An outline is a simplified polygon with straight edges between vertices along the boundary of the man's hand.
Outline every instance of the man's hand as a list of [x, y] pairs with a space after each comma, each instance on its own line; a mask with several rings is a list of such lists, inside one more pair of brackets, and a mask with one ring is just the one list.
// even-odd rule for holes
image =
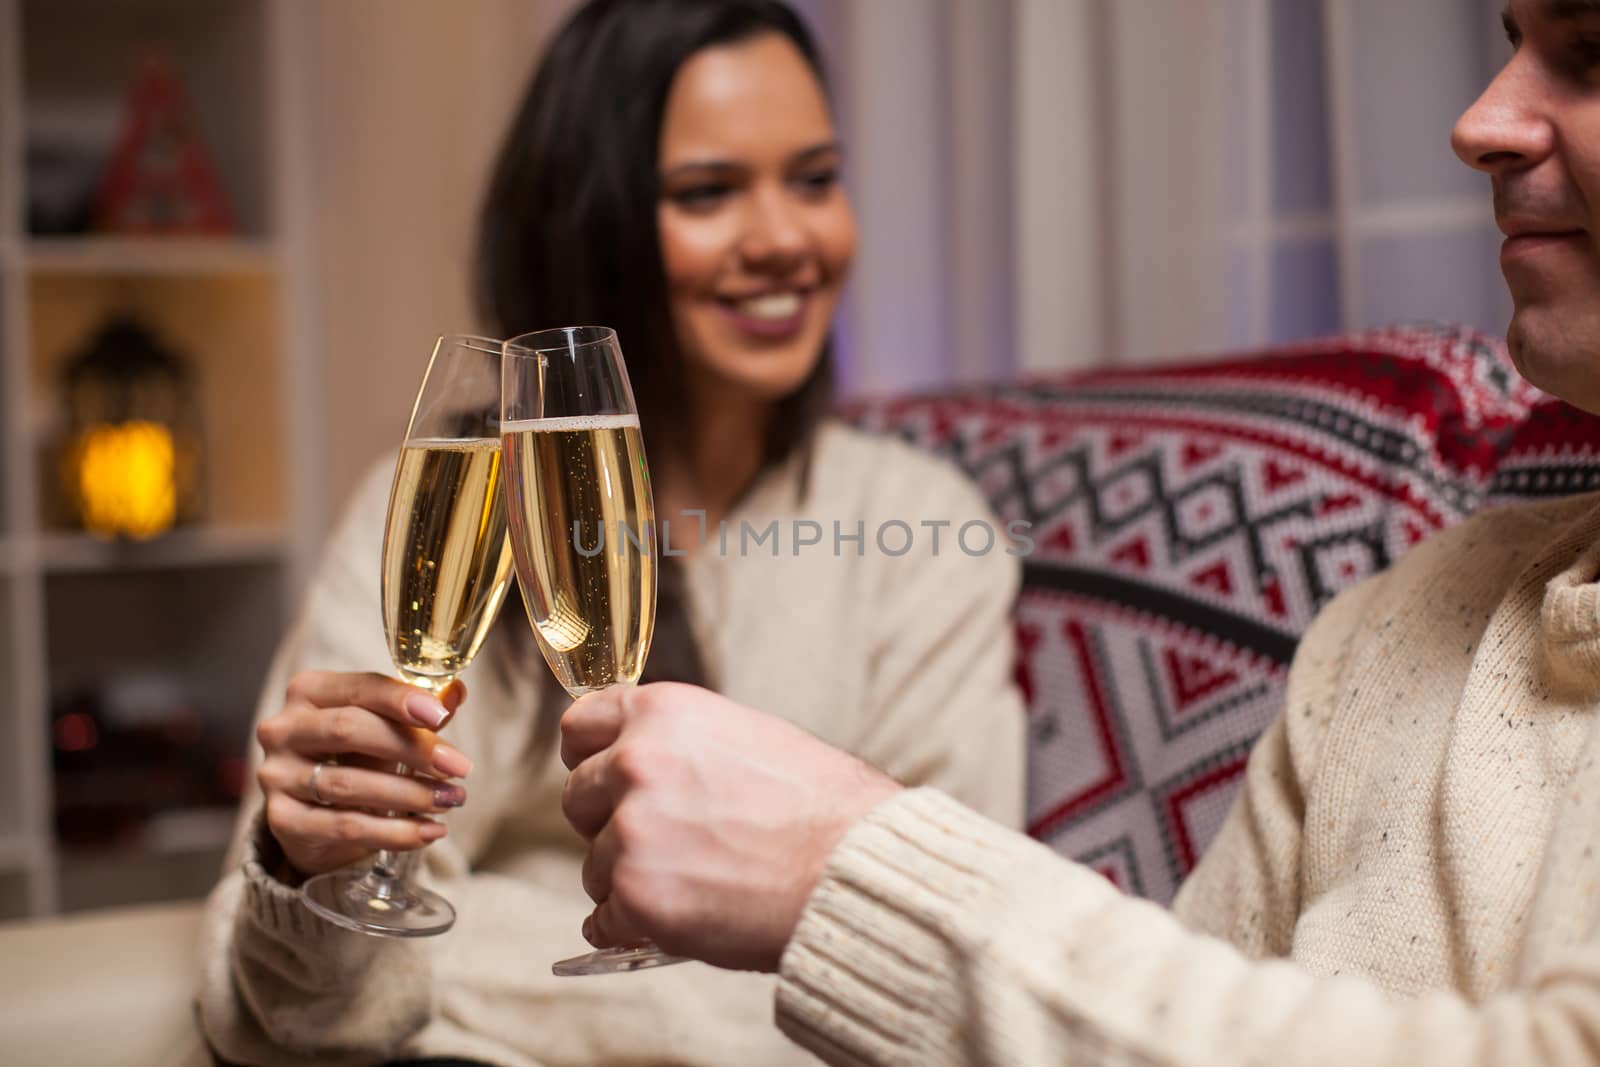
[[579, 699], [562, 717], [562, 757], [571, 772], [563, 794], [563, 811], [576, 830], [591, 842], [582, 877], [586, 891], [599, 905], [584, 926], [585, 937], [598, 948], [652, 940], [668, 952], [731, 968], [774, 971], [832, 849], [861, 816], [902, 788], [889, 777], [782, 720], [695, 687], [665, 683], [640, 687], [616, 687]]

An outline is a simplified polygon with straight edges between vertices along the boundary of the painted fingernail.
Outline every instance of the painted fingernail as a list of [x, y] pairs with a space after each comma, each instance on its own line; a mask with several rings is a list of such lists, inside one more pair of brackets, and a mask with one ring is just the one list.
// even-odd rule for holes
[[433, 792], [433, 803], [436, 808], [454, 808], [459, 807], [464, 803], [466, 795], [464, 788], [456, 785], [442, 785], [435, 788]]
[[473, 763], [463, 754], [449, 745], [441, 742], [435, 746], [432, 756], [432, 768], [437, 772], [449, 777], [465, 778], [470, 772]]
[[427, 822], [420, 827], [419, 836], [426, 842], [432, 842], [444, 837], [447, 831], [445, 826], [439, 823]]
[[592, 917], [586, 917], [582, 924], [581, 931], [583, 938], [592, 945], [594, 944], [593, 931], [593, 918]]
[[437, 728], [444, 722], [448, 712], [436, 698], [420, 693], [406, 696], [402, 705], [415, 722], [428, 728]]

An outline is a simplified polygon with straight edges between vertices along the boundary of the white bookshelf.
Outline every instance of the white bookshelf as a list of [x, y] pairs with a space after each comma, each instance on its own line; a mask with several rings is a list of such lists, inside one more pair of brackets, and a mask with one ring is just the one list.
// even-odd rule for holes
[[37, 843], [33, 836], [19, 833], [0, 836], [0, 867], [15, 869], [30, 863], [37, 848]]
[[[259, 564], [277, 565], [287, 557], [288, 541], [282, 528], [272, 525], [215, 525], [179, 529], [150, 543], [131, 543], [102, 540], [82, 533], [54, 532], [38, 538], [33, 557], [25, 562], [31, 568], [49, 574], [84, 573], [149, 572]], [[20, 555], [24, 550], [12, 549]]]
[[234, 238], [154, 238], [140, 239], [87, 237], [83, 238], [38, 238], [25, 241], [20, 252], [21, 267], [33, 273], [137, 276], [166, 275], [243, 275], [270, 276], [279, 269], [281, 258], [274, 244], [268, 239]]
[[[74, 694], [151, 675], [180, 686], [212, 735], [245, 738], [262, 672], [298, 593], [314, 523], [318, 422], [303, 123], [304, 7], [277, 0], [0, 0], [0, 435], [0, 919], [198, 894], [216, 876], [227, 820], [214, 810], [169, 810], [144, 823], [143, 832], [97, 846], [58, 839], [52, 776], [52, 709]], [[202, 520], [146, 544], [116, 543], [49, 526], [43, 455], [55, 426], [59, 369], [114, 311], [133, 311], [190, 361], [199, 382], [204, 478]], [[217, 239], [34, 235], [27, 231], [29, 123], [74, 107], [122, 112], [129, 80], [151, 44], [160, 44], [182, 80], [236, 216], [237, 233]]]

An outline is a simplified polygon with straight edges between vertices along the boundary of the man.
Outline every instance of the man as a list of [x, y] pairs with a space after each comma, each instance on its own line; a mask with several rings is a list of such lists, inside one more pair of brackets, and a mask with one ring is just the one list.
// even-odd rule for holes
[[[1337, 598], [1309, 629], [1294, 664], [1284, 712], [1256, 745], [1238, 803], [1170, 914], [1119, 894], [1097, 875], [926, 790], [908, 790], [785, 724], [687, 686], [611, 692], [579, 700], [563, 721], [567, 816], [592, 841], [584, 878], [597, 907], [584, 931], [599, 946], [652, 937], [666, 949], [723, 966], [779, 970], [778, 1025], [831, 1063], [1600, 1065], [1600, 495], [1484, 514], [1417, 547], [1394, 568]], [[1513, 0], [1505, 16], [1516, 55], [1454, 130], [1457, 155], [1491, 177], [1515, 313], [1509, 332], [1512, 355], [1528, 379], [1588, 411], [1600, 410], [1600, 1]]]

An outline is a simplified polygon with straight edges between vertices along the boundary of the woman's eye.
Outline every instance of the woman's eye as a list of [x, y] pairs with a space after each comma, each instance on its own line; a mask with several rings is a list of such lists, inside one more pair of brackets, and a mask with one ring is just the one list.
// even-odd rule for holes
[[1600, 65], [1600, 35], [1582, 35], [1573, 38], [1568, 44], [1569, 54], [1575, 67], [1586, 72]]
[[683, 187], [672, 192], [669, 198], [677, 205], [689, 210], [707, 210], [720, 204], [731, 192], [731, 187], [721, 184], [708, 183]]
[[838, 183], [839, 175], [837, 168], [827, 168], [801, 174], [796, 178], [796, 183], [802, 191], [809, 195], [818, 196], [825, 195]]

